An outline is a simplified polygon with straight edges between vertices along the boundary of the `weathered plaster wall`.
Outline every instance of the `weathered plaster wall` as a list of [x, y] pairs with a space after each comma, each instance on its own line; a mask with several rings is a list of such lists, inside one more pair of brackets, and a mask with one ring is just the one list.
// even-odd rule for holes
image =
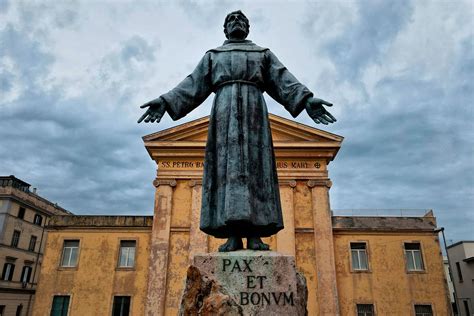
[[[442, 260], [441, 251], [437, 237], [434, 232], [417, 233], [404, 232], [399, 230], [398, 232], [375, 232], [335, 231], [334, 236], [337, 282], [341, 315], [355, 315], [355, 304], [374, 304], [377, 315], [414, 315], [414, 304], [431, 304], [435, 315], [449, 315], [450, 311]], [[421, 242], [425, 270], [420, 272], [407, 272], [404, 251], [404, 242]], [[351, 271], [350, 242], [359, 242], [367, 242], [369, 265], [369, 271], [365, 272], [357, 271]]]
[[[42, 267], [33, 314], [38, 316], [49, 315], [54, 295], [71, 295], [70, 315], [111, 315], [112, 304], [114, 295], [131, 295], [131, 315], [144, 315], [147, 287], [147, 274], [149, 262], [149, 243], [151, 227], [145, 229], [138, 229], [134, 228], [124, 229], [111, 229], [104, 228], [97, 230], [89, 228], [84, 230], [70, 229], [65, 229], [49, 231], [45, 255]], [[135, 268], [131, 270], [117, 269], [120, 239], [133, 239], [137, 241]], [[78, 264], [76, 268], [60, 268], [60, 261], [64, 239], [80, 239], [80, 246]]]

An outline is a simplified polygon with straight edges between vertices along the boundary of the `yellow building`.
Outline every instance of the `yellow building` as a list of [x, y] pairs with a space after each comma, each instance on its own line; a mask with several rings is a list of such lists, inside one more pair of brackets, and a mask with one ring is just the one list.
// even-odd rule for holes
[[[430, 211], [422, 217], [376, 217], [332, 216], [329, 203], [329, 190], [331, 186], [327, 166], [335, 157], [341, 145], [342, 137], [275, 116], [270, 115], [279, 179], [285, 229], [266, 240], [273, 250], [295, 256], [298, 268], [306, 275], [309, 290], [308, 315], [450, 315], [450, 307], [435, 219]], [[133, 315], [177, 315], [187, 267], [193, 254], [216, 251], [221, 241], [199, 232], [199, 219], [203, 162], [208, 122], [207, 117], [144, 137], [145, 147], [157, 166], [154, 217], [93, 216], [55, 217], [48, 227], [48, 240], [33, 315], [47, 315], [54, 309], [57, 315], [127, 315]]]
[[35, 302], [33, 315], [49, 315], [52, 309], [53, 304], [60, 309], [65, 306], [69, 313], [56, 315], [111, 315], [114, 301], [114, 297], [131, 297], [130, 304], [130, 315], [144, 315], [144, 306], [146, 301], [149, 260], [149, 246], [152, 224], [152, 216], [71, 216], [53, 218], [49, 226], [49, 233], [39, 287], [40, 292]]
[[32, 309], [44, 248], [46, 236], [45, 226], [52, 215], [66, 215], [71, 213], [36, 194], [36, 189], [30, 190], [31, 185], [11, 175], [9, 176], [0, 176], [0, 267], [2, 271], [0, 279], [0, 316], [9, 315], [30, 315]]

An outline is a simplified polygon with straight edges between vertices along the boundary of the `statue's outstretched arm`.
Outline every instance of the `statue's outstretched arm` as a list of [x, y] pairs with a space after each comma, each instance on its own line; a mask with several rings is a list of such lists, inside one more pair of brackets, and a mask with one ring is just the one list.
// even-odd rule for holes
[[212, 68], [210, 62], [211, 58], [210, 53], [206, 53], [192, 73], [190, 74], [173, 89], [157, 98], [141, 106], [141, 108], [148, 108], [147, 110], [138, 121], [138, 123], [144, 120], [144, 122], [159, 122], [166, 111], [174, 121], [178, 120], [186, 115], [198, 106], [212, 93], [211, 74]]
[[313, 93], [305, 86], [298, 81], [278, 59], [271, 51], [266, 51], [266, 58], [267, 69], [266, 76], [266, 92], [279, 103], [283, 104], [293, 117], [297, 117], [305, 108], [310, 117], [318, 124], [321, 123], [326, 125], [330, 123], [334, 123], [336, 120], [322, 105], [333, 106], [329, 102], [313, 97]]

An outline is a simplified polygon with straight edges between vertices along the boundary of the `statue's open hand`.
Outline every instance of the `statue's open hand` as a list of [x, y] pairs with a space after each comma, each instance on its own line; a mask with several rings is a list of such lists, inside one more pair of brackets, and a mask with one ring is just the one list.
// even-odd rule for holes
[[309, 116], [313, 119], [315, 123], [319, 124], [320, 123], [327, 125], [330, 123], [333, 123], [337, 121], [335, 117], [330, 114], [323, 106], [324, 105], [331, 107], [333, 104], [321, 99], [310, 97], [306, 102], [306, 110]]
[[147, 111], [142, 115], [138, 121], [138, 123], [142, 122], [144, 120], [145, 123], [151, 122], [154, 123], [154, 122], [159, 123], [162, 117], [166, 111], [166, 107], [163, 101], [159, 98], [158, 98], [144, 104], [144, 105], [140, 106], [140, 108], [144, 108], [148, 107]]

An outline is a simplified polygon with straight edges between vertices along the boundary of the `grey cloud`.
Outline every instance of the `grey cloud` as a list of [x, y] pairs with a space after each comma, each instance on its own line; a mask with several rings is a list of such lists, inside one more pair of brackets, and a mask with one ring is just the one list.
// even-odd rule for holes
[[375, 62], [382, 62], [381, 58], [388, 45], [404, 27], [408, 23], [414, 11], [412, 3], [408, 2], [392, 1], [382, 1], [377, 0], [369, 1], [357, 2], [357, 19], [354, 24], [346, 24], [347, 29], [338, 37], [331, 40], [325, 44], [327, 53], [333, 61], [339, 71], [339, 75], [346, 78], [355, 79], [361, 74], [361, 70], [370, 63]]
[[0, 56], [11, 58], [14, 61], [15, 69], [19, 70], [18, 72], [24, 83], [28, 83], [27, 86], [30, 86], [33, 81], [39, 79], [40, 75], [45, 73], [47, 67], [51, 65], [54, 60], [53, 56], [44, 51], [43, 46], [28, 33], [18, 29], [11, 24], [7, 24], [3, 30], [0, 30], [0, 42], [4, 43], [0, 47]]
[[50, 27], [61, 28], [66, 28], [74, 26], [78, 20], [79, 4], [77, 1], [62, 1], [58, 2], [50, 1], [33, 2], [21, 1], [16, 3], [22, 22], [22, 25], [28, 30], [36, 32], [37, 35], [47, 31]]
[[2, 91], [4, 93], [8, 92], [12, 89], [13, 85], [12, 83], [14, 79], [14, 74], [4, 69], [0, 69], [0, 91]]
[[0, 0], [0, 13], [8, 11], [10, 4], [8, 0]]
[[[153, 164], [147, 156], [140, 139], [142, 131], [135, 127], [135, 121], [128, 121], [123, 113], [108, 113], [113, 119], [108, 119], [106, 115], [96, 116], [83, 105], [88, 99], [83, 98], [64, 104], [61, 99], [44, 93], [35, 95], [35, 113], [28, 113], [32, 101], [19, 100], [13, 107], [19, 109], [14, 114], [3, 119], [1, 135], [3, 156], [9, 161], [0, 167], [0, 173], [14, 173], [44, 190], [49, 198], [55, 200], [72, 211], [80, 213], [128, 213], [133, 212], [150, 214], [152, 207], [151, 182], [153, 178]], [[22, 141], [18, 142], [18, 134], [22, 134]], [[148, 200], [150, 207], [143, 207]]]
[[137, 61], [142, 62], [152, 61], [156, 58], [154, 54], [159, 47], [150, 45], [146, 40], [139, 36], [135, 36], [125, 41], [120, 52], [121, 57], [123, 63], [128, 64], [133, 58]]
[[237, 9], [232, 8], [238, 8], [242, 5], [237, 1], [230, 1], [228, 0], [211, 2], [193, 1], [189, 1], [181, 0], [177, 2], [179, 6], [199, 27], [207, 27], [211, 26], [213, 27], [222, 26], [224, 21], [225, 15], [222, 15], [222, 13], [226, 14], [232, 11]]
[[123, 78], [128, 77], [134, 72], [138, 70], [138, 64], [154, 62], [156, 53], [159, 48], [159, 44], [150, 44], [143, 38], [139, 36], [134, 36], [121, 43], [118, 47], [102, 58], [102, 61], [100, 66], [100, 70], [102, 78], [106, 79], [110, 78], [112, 74], [121, 74]]
[[453, 62], [453, 66], [452, 71], [449, 75], [449, 79], [454, 80], [457, 84], [454, 91], [459, 97], [465, 96], [467, 101], [465, 105], [469, 106], [474, 98], [474, 84], [473, 80], [474, 68], [474, 57], [473, 34], [471, 33], [465, 38], [460, 41], [459, 49], [457, 59]]
[[[418, 80], [411, 76], [386, 78], [376, 86], [376, 94], [370, 101], [370, 106], [357, 109], [349, 115], [344, 115], [338, 122], [343, 125], [340, 134], [347, 137], [335, 163], [331, 166], [332, 177], [335, 184], [332, 199], [334, 208], [371, 208], [375, 207], [390, 208], [404, 207], [413, 208], [433, 208], [441, 226], [446, 226], [448, 235], [457, 240], [468, 237], [468, 223], [473, 221], [471, 213], [474, 205], [474, 145], [473, 114], [464, 103], [466, 95], [457, 93], [459, 87], [466, 84], [462, 79], [458, 82], [452, 80], [448, 86], [443, 82]], [[463, 221], [467, 226], [456, 228], [455, 221]]]
[[137, 92], [137, 86], [153, 68], [153, 64], [156, 60], [156, 55], [160, 47], [160, 42], [151, 43], [139, 36], [135, 35], [121, 43], [102, 58], [100, 64], [95, 68], [91, 69], [91, 77], [95, 79], [94, 84], [103, 94], [105, 92], [109, 101], [113, 101], [118, 105], [128, 105]]
[[[0, 40], [8, 45], [2, 46], [0, 56], [11, 58], [14, 65], [14, 72], [20, 74], [22, 86], [27, 87], [17, 99], [7, 102], [1, 101], [0, 112], [2, 119], [2, 128], [0, 134], [3, 161], [0, 165], [0, 174], [14, 174], [40, 188], [40, 193], [45, 192], [45, 197], [58, 202], [72, 211], [80, 213], [128, 213], [133, 212], [149, 214], [152, 209], [152, 194], [148, 194], [152, 189], [153, 165], [142, 146], [140, 137], [144, 131], [135, 126], [135, 121], [129, 121], [127, 115], [117, 106], [109, 113], [99, 110], [106, 104], [116, 100], [103, 100], [104, 104], [88, 105], [94, 100], [87, 95], [75, 99], [65, 98], [61, 93], [64, 89], [59, 85], [46, 90], [43, 85], [44, 78], [48, 78], [54, 58], [24, 29], [9, 25], [0, 34]], [[116, 54], [121, 66], [133, 67], [129, 64], [137, 60], [141, 62], [153, 59], [147, 47], [141, 39], [133, 38], [123, 44]], [[149, 167], [136, 168], [137, 165]]]
[[64, 8], [56, 11], [54, 18], [55, 25], [60, 28], [65, 28], [73, 26], [78, 22], [78, 18], [79, 14], [74, 8], [70, 8], [66, 7]]
[[[334, 126], [315, 126], [346, 137], [337, 159], [328, 166], [334, 185], [331, 191], [332, 208], [433, 208], [440, 226], [445, 226], [448, 238], [457, 240], [471, 236], [474, 174], [474, 136], [472, 103], [474, 87], [472, 81], [473, 65], [472, 34], [456, 42], [446, 73], [428, 76], [426, 69], [414, 67], [395, 74], [385, 74], [375, 83], [373, 91], [364, 95], [364, 105], [350, 99], [341, 82], [355, 91], [368, 90], [356, 74], [361, 74], [367, 66], [379, 63], [392, 53], [386, 49], [413, 17], [411, 4], [403, 9], [400, 3], [358, 2], [357, 23], [345, 26], [340, 37], [325, 36], [321, 43], [301, 42], [301, 49], [320, 52], [322, 47], [336, 67], [334, 90], [325, 92], [328, 96], [345, 96], [347, 104], [335, 104], [334, 109], [343, 107]], [[8, 56], [15, 66], [11, 69], [3, 69], [0, 75], [0, 85], [7, 89], [14, 76], [24, 88], [17, 99], [8, 102], [0, 99], [0, 115], [3, 124], [0, 130], [1, 174], [14, 174], [38, 187], [40, 194], [79, 214], [151, 214], [153, 207], [153, 181], [156, 168], [143, 146], [140, 136], [194, 119], [210, 111], [211, 99], [181, 121], [173, 123], [167, 115], [159, 125], [136, 125], [136, 117], [131, 117], [131, 99], [146, 83], [151, 71], [160, 70], [157, 52], [171, 54], [165, 47], [147, 37], [127, 35], [108, 51], [97, 65], [90, 65], [91, 84], [73, 98], [63, 94], [66, 83], [60, 82], [49, 88], [43, 87], [55, 61], [54, 52], [48, 51], [43, 39], [50, 39], [52, 29], [68, 26], [69, 19], [80, 25], [81, 17], [68, 17], [70, 7], [62, 8], [64, 19], [58, 26], [54, 17], [56, 13], [41, 7], [33, 23], [8, 24], [0, 33], [0, 40], [8, 45], [0, 45], [0, 57]], [[233, 9], [217, 3], [213, 4], [195, 2], [190, 6], [180, 4], [198, 28], [222, 27], [223, 13]], [[329, 51], [346, 42], [354, 44], [344, 54], [332, 56]], [[283, 107], [267, 98], [270, 111], [288, 117]], [[127, 25], [122, 10], [113, 10], [118, 23], [126, 29]], [[310, 11], [312, 18], [317, 12], [325, 19], [329, 17], [322, 4], [319, 12]], [[261, 28], [266, 16], [257, 11], [256, 21]], [[305, 113], [297, 120], [315, 127]], [[345, 7], [339, 19], [344, 26], [344, 12], [353, 8]], [[93, 10], [93, 6], [80, 8], [76, 11]], [[160, 7], [150, 6], [146, 8], [159, 11]], [[26, 8], [31, 14], [37, 7]]]

